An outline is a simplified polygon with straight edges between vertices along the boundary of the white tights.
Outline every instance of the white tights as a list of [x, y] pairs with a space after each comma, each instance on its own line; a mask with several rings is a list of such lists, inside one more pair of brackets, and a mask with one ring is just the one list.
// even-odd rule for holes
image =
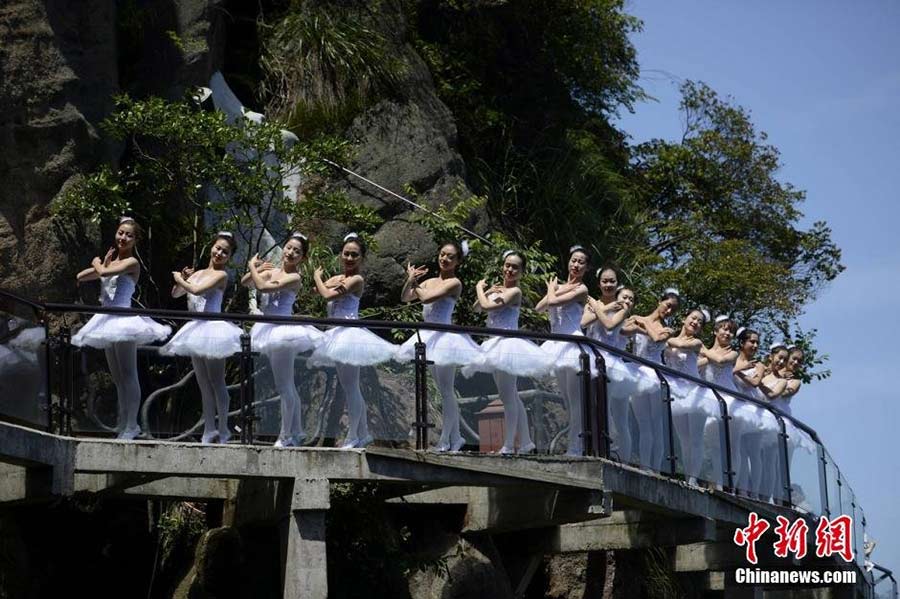
[[581, 380], [578, 372], [564, 367], [557, 372], [557, 382], [560, 391], [566, 399], [569, 419], [568, 444], [567, 455], [582, 456], [584, 452], [582, 435], [583, 431], [583, 414]]
[[455, 383], [456, 366], [432, 365], [431, 372], [441, 397], [443, 425], [439, 443], [439, 447], [447, 447], [459, 444], [462, 439], [460, 431], [460, 414], [455, 392]]
[[[208, 437], [218, 430], [220, 441], [226, 439], [230, 436], [227, 423], [229, 407], [229, 396], [225, 379], [225, 359], [219, 359], [191, 357], [196, 379], [200, 388], [204, 423], [204, 436]], [[216, 425], [216, 416], [218, 412], [218, 429]]]
[[359, 379], [360, 367], [351, 365], [337, 364], [336, 368], [339, 381], [345, 393], [349, 418], [349, 424], [347, 436], [347, 441], [364, 441], [369, 434], [367, 423], [367, 412], [366, 405], [361, 392]]
[[661, 387], [657, 384], [654, 389], [632, 396], [631, 401], [632, 408], [637, 422], [639, 434], [639, 453], [641, 465], [657, 471], [661, 471], [666, 444], [664, 419], [666, 416], [665, 405], [661, 398]]
[[519, 448], [532, 445], [525, 407], [518, 393], [517, 386], [517, 377], [507, 373], [498, 371], [493, 374], [500, 398], [504, 406], [504, 422], [505, 426], [504, 447], [511, 449], [515, 447], [515, 440], [518, 435]]
[[[726, 466], [722, 462], [722, 450], [725, 440], [720, 418], [710, 418], [706, 421], [704, 433], [706, 451], [710, 452], [712, 467], [711, 480], [721, 486], [727, 482], [724, 471]], [[733, 472], [733, 482], [736, 486], [743, 471], [746, 458], [741, 452], [743, 432], [743, 424], [733, 417], [729, 422], [730, 447], [731, 453], [731, 468]]]
[[615, 435], [614, 439], [619, 460], [628, 463], [632, 458], [632, 440], [630, 428], [630, 404], [627, 391], [623, 390], [619, 384], [607, 382], [607, 404], [609, 416], [615, 429]]
[[279, 437], [283, 441], [292, 438], [299, 438], [304, 436], [302, 424], [302, 410], [295, 383], [295, 374], [294, 365], [296, 354], [291, 348], [283, 348], [271, 351], [267, 354], [276, 388], [279, 394], [281, 402], [281, 427]]
[[135, 430], [138, 426], [137, 419], [140, 403], [141, 392], [137, 372], [136, 354], [138, 348], [134, 342], [118, 342], [105, 349], [106, 357], [117, 392], [118, 402], [118, 417], [116, 431], [121, 434], [127, 429]]
[[695, 409], [673, 415], [673, 424], [677, 433], [679, 444], [681, 448], [681, 456], [685, 476], [691, 483], [696, 483], [702, 467], [703, 459], [704, 431], [707, 419], [707, 413]]

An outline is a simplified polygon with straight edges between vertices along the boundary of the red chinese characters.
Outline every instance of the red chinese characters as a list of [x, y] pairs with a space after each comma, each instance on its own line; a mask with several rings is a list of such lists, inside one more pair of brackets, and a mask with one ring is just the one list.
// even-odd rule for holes
[[753, 564], [757, 564], [758, 560], [756, 552], [756, 543], [761, 536], [769, 529], [770, 525], [768, 521], [764, 519], [759, 519], [755, 512], [750, 512], [748, 526], [742, 529], [736, 529], [734, 535], [734, 541], [737, 546], [746, 546], [746, 558], [749, 563]]
[[850, 516], [842, 515], [829, 521], [827, 517], [822, 516], [816, 529], [816, 557], [828, 557], [837, 554], [847, 562], [853, 562], [852, 541], [852, 520]]
[[[841, 515], [829, 520], [825, 515], [820, 518], [815, 531], [815, 555], [820, 558], [838, 555], [847, 562], [853, 562], [852, 538], [852, 517], [845, 515]], [[799, 518], [792, 523], [787, 517], [776, 516], [777, 525], [773, 530], [777, 538], [773, 544], [775, 557], [786, 558], [792, 555], [798, 559], [804, 558], [807, 554], [807, 540], [810, 528], [804, 518]], [[736, 529], [733, 538], [736, 545], [746, 547], [746, 560], [751, 564], [758, 564], [756, 544], [772, 525], [765, 519], [759, 518], [755, 512], [750, 512], [748, 520], [748, 527]]]

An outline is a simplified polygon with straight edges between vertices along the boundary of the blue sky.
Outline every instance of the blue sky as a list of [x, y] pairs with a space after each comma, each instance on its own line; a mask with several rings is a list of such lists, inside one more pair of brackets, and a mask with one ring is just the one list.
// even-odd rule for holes
[[782, 153], [781, 179], [807, 191], [804, 226], [821, 219], [829, 222], [848, 269], [810, 306], [802, 319], [803, 327], [819, 329], [819, 347], [831, 356], [832, 379], [805, 387], [793, 403], [795, 415], [817, 430], [852, 485], [866, 513], [870, 534], [879, 542], [873, 559], [886, 567], [900, 571], [900, 519], [896, 505], [900, 492], [900, 408], [900, 380], [897, 367], [900, 314], [900, 210], [896, 203], [900, 173], [900, 2], [885, 0], [858, 2], [820, 0], [739, 2], [640, 0], [627, 3], [626, 10], [644, 21], [644, 31], [633, 36], [642, 70], [641, 86], [658, 101], [639, 104], [634, 114], [623, 114], [619, 125], [638, 142], [653, 138], [680, 139], [677, 85], [683, 79], [701, 80], [751, 110], [754, 123]]

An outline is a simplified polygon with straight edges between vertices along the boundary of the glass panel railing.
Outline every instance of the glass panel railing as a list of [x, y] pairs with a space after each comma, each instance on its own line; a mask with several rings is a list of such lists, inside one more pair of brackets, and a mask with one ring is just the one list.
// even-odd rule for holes
[[47, 345], [44, 325], [37, 318], [31, 306], [4, 296], [0, 298], [0, 419], [44, 429], [49, 427], [50, 419], [48, 381]]
[[841, 513], [840, 481], [840, 474], [836, 464], [830, 454], [826, 450], [825, 455], [825, 468], [827, 491], [829, 511], [832, 518]]
[[[704, 432], [704, 464], [701, 478], [712, 482], [719, 491], [728, 486], [734, 489], [742, 463], [741, 459], [746, 457], [742, 451], [741, 436], [747, 424], [743, 413], [738, 409], [741, 405], [740, 401], [732, 395], [723, 392], [716, 395], [723, 401], [716, 400], [715, 406], [709, 406], [710, 411], [716, 409], [716, 417], [711, 416], [707, 419]], [[724, 406], [726, 418], [722, 414], [722, 403]]]
[[861, 568], [865, 568], [865, 533], [866, 531], [864, 510], [858, 505], [856, 512], [856, 516], [853, 523], [853, 529], [855, 545], [854, 551], [857, 563]]
[[[672, 420], [678, 473], [689, 483], [696, 485], [700, 479], [707, 480], [720, 478], [711, 473], [711, 462], [705, 451], [705, 433], [707, 420], [717, 420], [721, 414], [716, 396], [708, 389], [700, 386], [689, 380], [673, 376], [667, 376], [671, 397]], [[717, 444], [713, 449], [721, 453]], [[707, 477], [701, 476], [705, 468]]]
[[819, 473], [820, 463], [818, 455], [818, 445], [810, 435], [795, 425], [788, 417], [783, 417], [787, 439], [787, 451], [790, 470], [791, 500], [794, 506], [806, 512], [816, 515], [823, 515]]

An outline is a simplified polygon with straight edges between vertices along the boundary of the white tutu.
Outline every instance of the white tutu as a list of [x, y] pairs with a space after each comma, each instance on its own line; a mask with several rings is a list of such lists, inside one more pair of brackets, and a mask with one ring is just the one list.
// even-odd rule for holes
[[225, 321], [202, 321], [194, 320], [185, 324], [159, 351], [162, 355], [197, 357], [211, 359], [224, 359], [241, 351], [241, 344], [240, 340], [243, 330], [233, 324]]
[[664, 375], [669, 385], [672, 401], [672, 411], [673, 415], [703, 412], [713, 418], [720, 417], [720, 411], [718, 407], [718, 402], [712, 392], [695, 384], [691, 381], [673, 376]]
[[618, 356], [601, 350], [605, 360], [606, 374], [609, 384], [615, 386], [617, 395], [626, 397], [638, 394], [644, 394], [658, 388], [658, 377], [650, 378], [641, 371], [641, 366], [634, 362], [626, 362]]
[[169, 326], [160, 324], [147, 317], [141, 316], [130, 316], [107, 314], [95, 314], [71, 339], [72, 344], [79, 347], [86, 346], [104, 350], [116, 343], [129, 342], [143, 345], [166, 339], [172, 333]]
[[418, 335], [414, 335], [399, 347], [396, 358], [397, 362], [409, 362], [415, 359], [415, 346], [419, 335], [426, 346], [426, 359], [438, 366], [459, 366], [479, 369], [483, 367], [484, 361], [484, 354], [481, 348], [469, 335], [463, 334], [429, 330], [421, 330]]
[[307, 367], [312, 368], [342, 364], [357, 366], [370, 366], [395, 359], [397, 350], [396, 346], [382, 339], [367, 329], [355, 327], [336, 327], [325, 332], [321, 341], [307, 361]]
[[31, 353], [35, 353], [39, 350], [46, 339], [45, 331], [43, 327], [29, 327], [20, 332], [7, 343], [12, 348]]
[[[541, 349], [552, 359], [554, 373], [564, 369], [568, 369], [580, 373], [582, 369], [581, 360], [582, 353], [587, 353], [591, 377], [599, 376], [596, 366], [595, 356], [590, 345], [564, 341], [548, 340], [541, 345]], [[582, 336], [580, 332], [570, 334], [578, 336]]]
[[290, 349], [296, 353], [300, 353], [314, 349], [323, 339], [323, 333], [314, 327], [307, 325], [280, 324], [261, 322], [254, 324], [250, 332], [252, 349], [263, 354], [285, 349]]
[[553, 369], [553, 361], [538, 345], [531, 341], [522, 338], [502, 337], [493, 337], [481, 344], [482, 359], [480, 363], [471, 363], [464, 366], [460, 372], [468, 378], [477, 372], [491, 373], [497, 371], [503, 372], [516, 376], [538, 378], [549, 375]]

